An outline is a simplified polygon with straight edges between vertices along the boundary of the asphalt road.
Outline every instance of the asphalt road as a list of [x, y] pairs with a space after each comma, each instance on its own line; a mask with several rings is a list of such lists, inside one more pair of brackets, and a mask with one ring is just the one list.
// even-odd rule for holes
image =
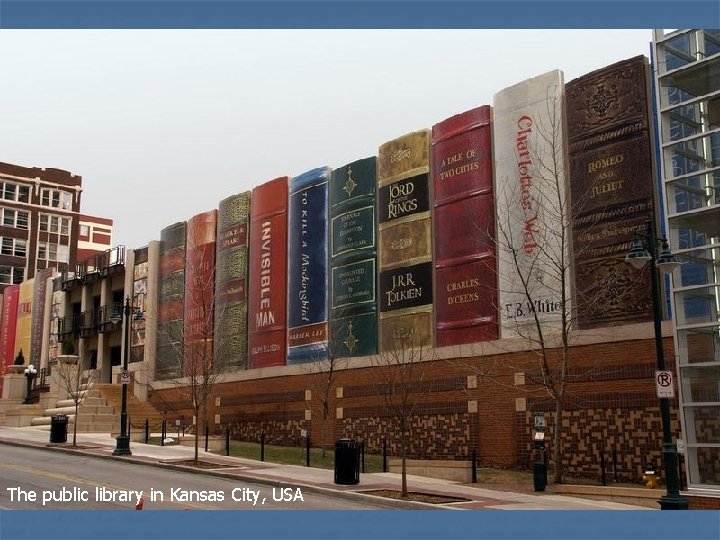
[[55, 451], [0, 445], [0, 509], [100, 509], [105, 510], [134, 509], [141, 496], [144, 510], [170, 509], [175, 510], [269, 510], [273, 509], [320, 510], [355, 510], [388, 509], [388, 507], [338, 498], [323, 494], [309, 492], [291, 484], [280, 488], [238, 480], [233, 480], [106, 459], [68, 454]]

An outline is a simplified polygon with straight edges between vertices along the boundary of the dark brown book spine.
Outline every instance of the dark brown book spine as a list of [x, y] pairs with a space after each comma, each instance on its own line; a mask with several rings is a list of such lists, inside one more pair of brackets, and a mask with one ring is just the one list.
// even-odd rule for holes
[[648, 272], [634, 268], [623, 259], [632, 246], [635, 231], [647, 233], [647, 220], [653, 219], [654, 181], [648, 90], [648, 66], [646, 57], [640, 56], [611, 65], [569, 82], [566, 86], [573, 231], [574, 273], [579, 329], [652, 320], [651, 291]]

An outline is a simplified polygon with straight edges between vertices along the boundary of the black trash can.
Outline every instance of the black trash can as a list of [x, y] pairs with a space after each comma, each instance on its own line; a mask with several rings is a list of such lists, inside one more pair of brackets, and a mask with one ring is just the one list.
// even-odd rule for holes
[[67, 442], [67, 435], [68, 415], [55, 415], [51, 417], [50, 438], [50, 443], [63, 443]]
[[359, 483], [360, 466], [360, 443], [348, 438], [344, 438], [336, 441], [335, 446], [335, 458], [334, 469], [335, 475], [334, 480], [335, 484], [346, 485], [353, 485]]
[[534, 491], [544, 491], [546, 487], [547, 483], [547, 468], [546, 464], [542, 461], [535, 461], [533, 464], [533, 471]]

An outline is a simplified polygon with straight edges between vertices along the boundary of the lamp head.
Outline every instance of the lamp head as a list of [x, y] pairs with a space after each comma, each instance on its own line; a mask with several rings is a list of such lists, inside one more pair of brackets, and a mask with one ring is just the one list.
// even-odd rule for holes
[[667, 241], [664, 237], [662, 240], [662, 245], [660, 255], [656, 261], [656, 265], [658, 269], [665, 273], [669, 273], [679, 266], [679, 262], [671, 252]]
[[650, 254], [646, 250], [640, 237], [636, 236], [632, 247], [626, 256], [625, 261], [633, 265], [637, 269], [641, 269], [651, 258]]

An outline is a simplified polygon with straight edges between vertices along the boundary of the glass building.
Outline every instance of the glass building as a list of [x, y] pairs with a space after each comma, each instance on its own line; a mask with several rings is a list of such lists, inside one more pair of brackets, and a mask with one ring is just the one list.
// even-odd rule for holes
[[683, 264], [673, 273], [672, 299], [675, 322], [675, 339], [680, 395], [680, 411], [685, 443], [686, 474], [689, 489], [720, 496], [720, 30], [684, 30], [655, 30], [653, 35], [654, 83], [659, 133], [660, 161], [667, 229], [672, 250]]

